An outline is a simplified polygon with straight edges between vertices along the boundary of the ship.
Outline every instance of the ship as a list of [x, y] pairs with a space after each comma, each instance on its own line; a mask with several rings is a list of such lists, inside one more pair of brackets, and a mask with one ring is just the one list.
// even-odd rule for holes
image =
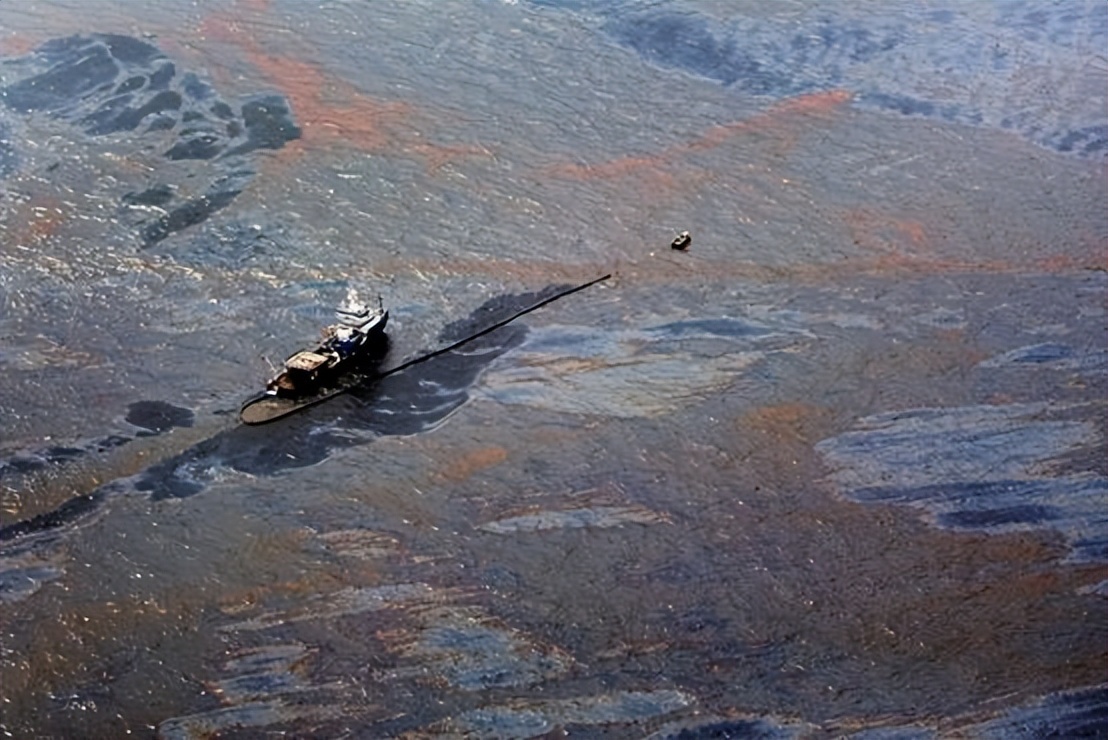
[[345, 389], [350, 375], [358, 378], [381, 359], [388, 347], [386, 331], [389, 315], [379, 299], [376, 307], [361, 300], [355, 290], [351, 290], [344, 301], [335, 310], [335, 323], [324, 328], [322, 340], [314, 348], [299, 351], [288, 357], [281, 368], [266, 384], [264, 392], [248, 400], [241, 409], [240, 416], [245, 423], [254, 424], [270, 421], [326, 399]]
[[345, 372], [384, 339], [389, 313], [380, 304], [375, 308], [359, 300], [356, 292], [351, 290], [346, 299], [335, 311], [336, 323], [323, 329], [323, 340], [315, 349], [299, 351], [286, 359], [282, 370], [266, 384], [266, 394], [286, 398], [301, 398], [318, 392], [319, 388]]
[[379, 298], [376, 310], [358, 299], [353, 291], [336, 310], [337, 324], [326, 327], [322, 341], [315, 349], [298, 352], [287, 359], [282, 370], [267, 383], [266, 390], [246, 401], [240, 409], [240, 420], [247, 425], [265, 424], [326, 401], [368, 383], [376, 383], [390, 376], [453, 351], [555, 301], [610, 279], [611, 273], [575, 286], [552, 286], [538, 295], [536, 302], [446, 346], [423, 353], [385, 370], [379, 367], [390, 350], [386, 330], [388, 315]]

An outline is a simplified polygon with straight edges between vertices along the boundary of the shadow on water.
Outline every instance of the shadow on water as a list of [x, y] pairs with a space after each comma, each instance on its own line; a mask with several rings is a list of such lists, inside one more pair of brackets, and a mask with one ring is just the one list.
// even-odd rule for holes
[[[370, 380], [328, 402], [265, 426], [235, 426], [139, 473], [132, 481], [134, 489], [148, 494], [154, 500], [187, 497], [203, 491], [221, 468], [257, 476], [273, 475], [283, 471], [318, 464], [339, 450], [369, 443], [378, 436], [413, 435], [434, 428], [469, 399], [469, 388], [495, 359], [523, 342], [528, 329], [520, 323], [498, 328], [466, 344], [376, 381]], [[49, 532], [79, 522], [97, 511], [112, 493], [128, 490], [124, 481], [113, 481], [84, 496], [74, 498], [52, 511], [0, 528], [0, 542], [9, 542], [30, 534]], [[536, 292], [499, 296], [487, 301], [465, 318], [445, 327], [438, 338], [445, 344], [459, 341], [565, 289], [563, 285], [553, 285]], [[159, 428], [192, 420], [157, 403], [132, 408], [128, 418]]]

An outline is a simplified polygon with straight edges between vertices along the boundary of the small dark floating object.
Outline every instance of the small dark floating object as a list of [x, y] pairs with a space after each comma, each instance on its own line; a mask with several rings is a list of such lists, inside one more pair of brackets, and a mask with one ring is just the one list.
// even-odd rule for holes
[[388, 311], [381, 306], [374, 308], [359, 300], [352, 290], [345, 301], [335, 312], [337, 323], [324, 328], [322, 342], [313, 349], [297, 352], [285, 360], [283, 369], [267, 383], [265, 392], [247, 401], [241, 408], [240, 417], [245, 424], [259, 424], [276, 419], [322, 401], [346, 390], [361, 379], [350, 380], [347, 376], [357, 367], [364, 366], [366, 361], [388, 344], [385, 330], [388, 320]]
[[687, 250], [690, 245], [692, 240], [690, 232], [686, 231], [682, 231], [675, 237], [671, 243], [672, 249], [683, 251]]

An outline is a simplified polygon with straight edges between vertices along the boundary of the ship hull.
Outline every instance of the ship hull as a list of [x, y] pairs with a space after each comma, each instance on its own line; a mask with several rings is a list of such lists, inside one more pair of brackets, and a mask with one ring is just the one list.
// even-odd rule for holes
[[386, 339], [385, 329], [388, 321], [388, 312], [384, 312], [368, 331], [355, 333], [341, 341], [333, 337], [312, 350], [299, 352], [286, 360], [284, 370], [267, 384], [266, 392], [284, 399], [295, 400], [320, 394], [322, 388], [336, 383], [338, 379], [381, 354], [380, 346]]
[[387, 355], [389, 346], [388, 336], [382, 331], [357, 354], [335, 368], [312, 387], [294, 395], [284, 395], [268, 391], [260, 393], [244, 402], [240, 409], [240, 420], [247, 425], [265, 424], [313, 406], [362, 384], [373, 381], [378, 375], [381, 363]]

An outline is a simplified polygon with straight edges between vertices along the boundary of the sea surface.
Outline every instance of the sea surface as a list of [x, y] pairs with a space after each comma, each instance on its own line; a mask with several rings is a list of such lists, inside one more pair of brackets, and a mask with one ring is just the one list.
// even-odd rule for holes
[[[0, 0], [0, 733], [13, 738], [845, 738], [893, 740], [1108, 737], [1108, 8], [1101, 0], [406, 0]], [[350, 287], [391, 309], [388, 368], [466, 337], [565, 288], [611, 273], [612, 277], [446, 353], [267, 426], [242, 426], [237, 411], [286, 355], [312, 343]], [[682, 230], [693, 238], [686, 252], [669, 245]]]

